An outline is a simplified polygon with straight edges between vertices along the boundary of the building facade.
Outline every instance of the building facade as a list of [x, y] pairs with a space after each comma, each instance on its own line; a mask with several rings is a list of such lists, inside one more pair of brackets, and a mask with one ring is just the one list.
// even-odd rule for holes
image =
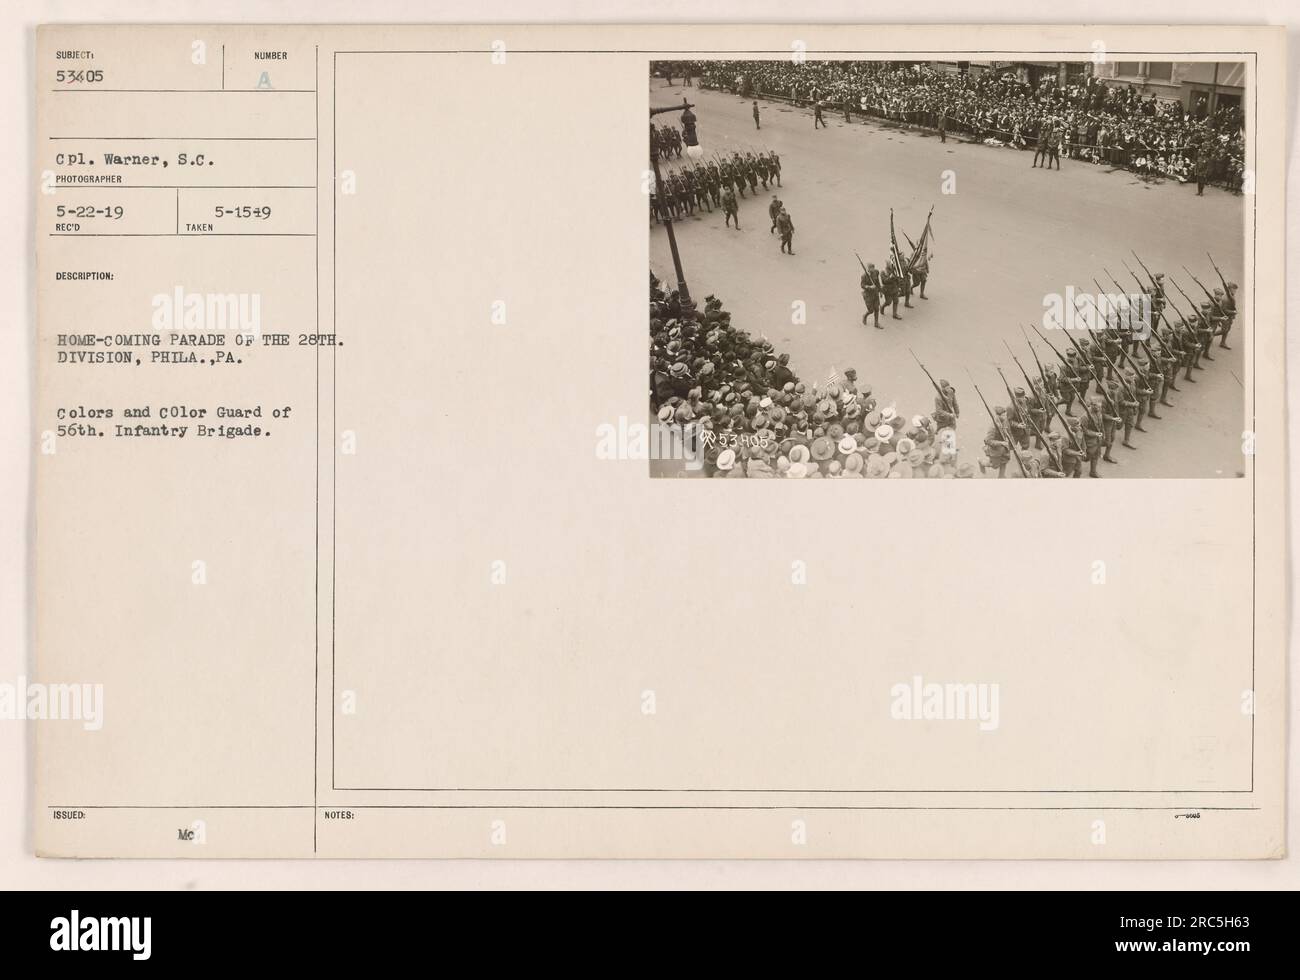
[[1090, 76], [1111, 87], [1132, 87], [1145, 97], [1153, 95], [1159, 99], [1178, 103], [1198, 117], [1211, 114], [1222, 108], [1240, 108], [1245, 90], [1246, 67], [1244, 62], [1195, 62], [1109, 61], [1096, 64], [1089, 60], [1059, 62], [1040, 61], [1004, 62], [982, 61], [935, 63], [941, 68], [962, 73], [979, 74], [983, 72], [1014, 73], [1020, 81], [1036, 86], [1048, 77], [1061, 86], [1083, 83]]
[[1246, 67], [1244, 62], [1175, 62], [1115, 61], [1096, 66], [1095, 74], [1104, 84], [1123, 87], [1131, 86], [1144, 96], [1153, 95], [1162, 100], [1177, 102], [1198, 117], [1229, 108], [1240, 109], [1245, 92]]

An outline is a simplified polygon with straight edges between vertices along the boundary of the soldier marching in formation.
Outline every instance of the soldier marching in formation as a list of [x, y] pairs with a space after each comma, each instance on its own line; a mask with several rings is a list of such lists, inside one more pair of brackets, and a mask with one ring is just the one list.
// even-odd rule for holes
[[781, 252], [793, 255], [792, 238], [794, 231], [793, 223], [787, 211], [782, 207], [776, 219], [776, 224], [781, 240]]
[[918, 289], [920, 298], [928, 300], [924, 293], [928, 277], [928, 260], [933, 257], [926, 249], [922, 257], [911, 263], [886, 262], [883, 272], [872, 263], [865, 264], [860, 282], [860, 288], [867, 311], [862, 318], [862, 323], [866, 325], [868, 317], [872, 318], [874, 327], [882, 329], [879, 322], [881, 312], [889, 307], [892, 319], [900, 320], [904, 318], [898, 313], [899, 301], [903, 300], [905, 309], [914, 308], [911, 302], [914, 287]]
[[867, 309], [862, 318], [862, 323], [866, 324], [868, 315], [873, 317], [875, 329], [883, 329], [879, 322], [879, 315], [882, 305], [881, 299], [883, 295], [883, 279], [882, 275], [873, 263], [868, 263], [864, 268], [860, 283], [863, 299]]
[[723, 193], [722, 198], [722, 205], [725, 216], [725, 225], [729, 227], [734, 219], [736, 230], [739, 230], [738, 203], [735, 195], [731, 187], [727, 187]]
[[892, 265], [886, 265], [883, 281], [884, 306], [892, 306], [891, 313], [892, 318], [896, 320], [902, 319], [898, 312], [898, 302], [905, 287], [902, 278]]
[[895, 241], [893, 215], [891, 210], [890, 223], [890, 252], [882, 270], [878, 270], [874, 263], [864, 264], [858, 258], [863, 270], [860, 287], [867, 310], [862, 319], [864, 326], [869, 315], [875, 327], [880, 330], [879, 313], [889, 306], [892, 319], [903, 319], [898, 310], [898, 302], [902, 298], [905, 310], [913, 308], [911, 301], [914, 289], [919, 291], [919, 298], [929, 300], [924, 291], [928, 282], [929, 262], [934, 257], [931, 248], [931, 224], [929, 215], [918, 243], [907, 238], [912, 253], [906, 259]]
[[657, 223], [667, 219], [676, 220], [703, 210], [710, 212], [715, 208], [724, 206], [724, 193], [733, 192], [743, 199], [749, 194], [757, 194], [760, 187], [765, 191], [771, 186], [781, 187], [781, 161], [776, 151], [756, 152], [751, 150], [744, 153], [733, 152], [730, 157], [717, 157], [708, 163], [688, 164], [663, 175], [661, 183], [651, 193], [651, 217]]
[[[1099, 462], [1118, 464], [1111, 451], [1118, 434], [1122, 447], [1137, 451], [1132, 434], [1149, 432], [1142, 422], [1163, 419], [1156, 406], [1172, 408], [1168, 393], [1180, 391], [1176, 383], [1180, 370], [1184, 381], [1196, 382], [1193, 372], [1206, 370], [1201, 361], [1213, 359], [1209, 351], [1216, 336], [1223, 348], [1237, 312], [1235, 301], [1237, 284], [1227, 281], [1215, 266], [1223, 287], [1212, 291], [1191, 275], [1208, 299], [1197, 304], [1174, 282], [1188, 304], [1186, 310], [1172, 303], [1165, 289], [1166, 275], [1147, 272], [1147, 283], [1136, 277], [1147, 303], [1141, 322], [1136, 309], [1113, 310], [1093, 337], [1078, 340], [1065, 331], [1065, 351], [1042, 333], [1038, 335], [1059, 361], [1059, 366], [1043, 365], [1030, 337], [1026, 336], [1040, 375], [1033, 379], [1011, 352], [1030, 389], [1007, 386], [1009, 405], [988, 408], [991, 424], [985, 437], [982, 470], [1003, 477], [1013, 458], [1025, 477], [1081, 477], [1085, 459], [1089, 478], [1101, 477]], [[1082, 414], [1070, 414], [1076, 398]], [[1055, 420], [1061, 421], [1060, 432], [1052, 429]]]
[[657, 150], [659, 156], [664, 160], [681, 157], [683, 146], [683, 142], [681, 133], [676, 126], [666, 124], [656, 129], [652, 127], [654, 145], [653, 149]]
[[770, 234], [774, 234], [777, 227], [777, 219], [784, 208], [783, 202], [774, 193], [768, 207], [768, 213], [771, 220]]

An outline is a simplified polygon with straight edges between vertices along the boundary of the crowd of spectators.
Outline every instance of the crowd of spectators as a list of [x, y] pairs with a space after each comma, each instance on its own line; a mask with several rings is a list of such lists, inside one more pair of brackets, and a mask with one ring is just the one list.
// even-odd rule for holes
[[1108, 85], [1088, 74], [1062, 86], [1053, 75], [1032, 86], [1013, 72], [960, 72], [928, 63], [786, 60], [681, 64], [679, 71], [697, 76], [700, 86], [728, 91], [746, 98], [779, 98], [797, 105], [820, 103], [827, 108], [873, 117], [900, 125], [940, 129], [991, 144], [1026, 148], [1035, 146], [1044, 127], [1049, 127], [1063, 157], [1132, 170], [1144, 176], [1217, 184], [1240, 193], [1244, 166], [1243, 117], [1238, 107], [1225, 107], [1211, 115], [1199, 115], [1177, 102], [1140, 94], [1135, 87]]
[[770, 342], [732, 326], [730, 315], [715, 296], [706, 297], [703, 310], [682, 302], [677, 291], [666, 290], [652, 273], [650, 277], [650, 407], [660, 425], [679, 427], [683, 443], [698, 448], [702, 476], [732, 478], [969, 478], [984, 474], [987, 460], [958, 460], [955, 433], [955, 394], [928, 414], [905, 416], [892, 404], [878, 404], [871, 386], [858, 378], [854, 368], [817, 382], [804, 382], [788, 367], [788, 355], [778, 353]]

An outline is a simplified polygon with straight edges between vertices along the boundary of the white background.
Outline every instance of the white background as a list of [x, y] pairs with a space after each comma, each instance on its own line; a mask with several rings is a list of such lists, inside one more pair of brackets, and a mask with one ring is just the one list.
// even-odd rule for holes
[[[39, 861], [32, 856], [30, 817], [31, 747], [22, 722], [0, 722], [0, 883], [9, 888], [440, 887], [582, 887], [1179, 888], [1300, 888], [1300, 858], [1250, 863], [1068, 862], [359, 862]], [[37, 23], [353, 22], [358, 8], [354, 2], [19, 3], [0, 8], [4, 61], [21, 69], [0, 97], [0, 116], [10, 137], [0, 149], [12, 190], [5, 198], [2, 260], [11, 303], [0, 323], [5, 357], [0, 360], [0, 652], [0, 681], [31, 673], [31, 463], [35, 449], [30, 421], [34, 369], [33, 194], [33, 50]], [[368, 21], [377, 23], [590, 22], [853, 22], [863, 17], [861, 3], [805, 1], [796, 7], [788, 2], [581, 2], [550, 0], [545, 4], [451, 1], [436, 4], [373, 2], [364, 7]], [[1113, 2], [1053, 6], [1048, 17], [1042, 3], [1005, 2], [980, 6], [981, 21], [1004, 23], [1194, 23], [1287, 24], [1289, 32], [1288, 177], [1298, 187], [1294, 125], [1300, 12], [1291, 2], [1225, 4], [1193, 1], [1143, 4], [1141, 20], [1132, 20], [1133, 4]], [[874, 18], [895, 23], [962, 23], [973, 15], [969, 6], [913, 0], [872, 4]], [[1298, 827], [1295, 778], [1290, 781], [1290, 829]], [[1298, 308], [1294, 282], [1287, 313]], [[1292, 711], [1300, 686], [1292, 677]], [[1292, 207], [1288, 232], [1300, 222]], [[1288, 351], [1288, 367], [1296, 366], [1298, 356]]]

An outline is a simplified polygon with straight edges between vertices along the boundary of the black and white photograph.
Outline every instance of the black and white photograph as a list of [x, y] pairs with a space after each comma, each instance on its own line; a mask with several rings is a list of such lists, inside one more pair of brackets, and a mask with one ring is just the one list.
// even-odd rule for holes
[[665, 451], [650, 464], [653, 475], [767, 478], [1239, 478], [1252, 445], [1245, 414], [1251, 306], [1242, 285], [1251, 214], [1247, 69], [1244, 61], [1117, 61], [1100, 47], [1087, 59], [1017, 61], [816, 60], [798, 51], [780, 60], [653, 61], [650, 65], [650, 423]]

